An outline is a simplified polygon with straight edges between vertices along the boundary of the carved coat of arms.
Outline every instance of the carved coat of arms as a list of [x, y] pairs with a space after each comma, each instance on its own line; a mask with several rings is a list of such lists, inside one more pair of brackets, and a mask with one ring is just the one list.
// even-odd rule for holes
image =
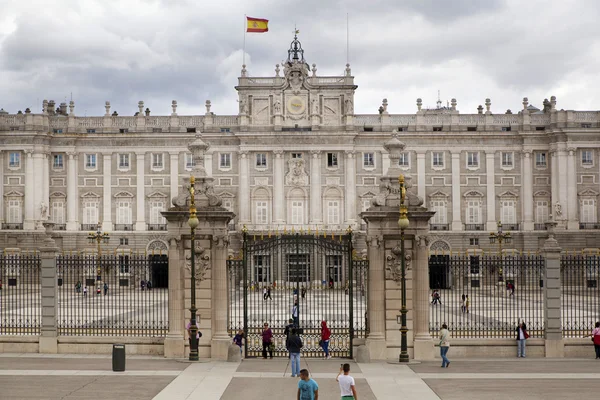
[[308, 176], [305, 170], [305, 160], [301, 158], [296, 158], [288, 161], [288, 168], [289, 170], [286, 176], [286, 184], [289, 185], [300, 186], [304, 186], [308, 185]]

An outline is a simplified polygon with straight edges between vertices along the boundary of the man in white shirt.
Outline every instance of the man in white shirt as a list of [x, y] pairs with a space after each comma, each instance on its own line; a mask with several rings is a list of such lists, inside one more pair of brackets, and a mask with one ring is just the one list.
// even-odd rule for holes
[[357, 393], [355, 387], [355, 382], [353, 377], [349, 375], [350, 369], [350, 365], [347, 363], [343, 364], [337, 377], [336, 376], [336, 380], [339, 384], [341, 393], [341, 400], [349, 400], [351, 399], [358, 400]]

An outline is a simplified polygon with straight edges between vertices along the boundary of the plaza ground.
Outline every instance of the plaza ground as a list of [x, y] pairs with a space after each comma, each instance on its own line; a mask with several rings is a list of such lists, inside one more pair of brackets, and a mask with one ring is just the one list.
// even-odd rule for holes
[[[284, 377], [287, 359], [262, 360], [251, 359], [236, 363], [215, 362], [207, 360], [192, 364], [184, 360], [167, 360], [156, 357], [128, 356], [126, 372], [112, 372], [111, 356], [77, 355], [0, 354], [0, 399], [22, 400], [29, 399], [117, 399], [121, 400], [142, 399], [172, 400], [195, 399], [203, 400], [222, 399], [296, 399], [297, 379], [290, 377], [289, 366]], [[600, 360], [593, 360], [593, 348], [588, 359], [452, 359], [450, 350], [451, 367], [442, 370], [438, 361], [412, 363], [408, 366], [391, 363], [351, 364], [352, 374], [356, 380], [360, 399], [472, 400], [481, 399], [578, 399], [596, 396], [600, 374]], [[339, 399], [339, 390], [335, 380], [342, 359], [302, 361], [302, 368], [308, 368], [320, 387], [320, 400]]]

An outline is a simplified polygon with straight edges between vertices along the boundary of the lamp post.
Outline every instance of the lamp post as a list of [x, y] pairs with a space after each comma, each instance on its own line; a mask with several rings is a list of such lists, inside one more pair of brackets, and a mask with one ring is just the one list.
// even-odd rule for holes
[[99, 221], [98, 223], [96, 232], [88, 232], [88, 240], [92, 245], [95, 241], [97, 244], [97, 281], [101, 281], [101, 268], [100, 264], [101, 260], [101, 243], [108, 244], [110, 237], [108, 233], [101, 231], [100, 226], [101, 226]]
[[401, 283], [402, 287], [401, 291], [402, 307], [400, 311], [401, 313], [401, 351], [399, 357], [399, 363], [409, 362], [407, 339], [407, 334], [408, 330], [407, 325], [407, 313], [408, 311], [406, 305], [406, 274], [405, 251], [405, 241], [404, 232], [409, 226], [409, 220], [407, 214], [407, 208], [404, 203], [405, 203], [406, 190], [404, 182], [404, 175], [400, 174], [399, 178], [400, 192], [401, 196], [400, 203], [400, 216], [398, 221], [398, 225], [400, 229], [401, 237]]
[[197, 312], [196, 303], [196, 292], [195, 288], [196, 284], [195, 271], [195, 230], [199, 224], [199, 221], [196, 214], [195, 199], [195, 177], [190, 175], [190, 206], [188, 224], [191, 230], [190, 240], [191, 248], [191, 255], [190, 259], [191, 263], [191, 297], [190, 314], [190, 344], [189, 361], [199, 361], [198, 346], [198, 342], [197, 333], [198, 331], [196, 314]]
[[502, 265], [503, 264], [502, 249], [502, 243], [504, 242], [508, 244], [512, 241], [512, 236], [511, 238], [510, 232], [503, 232], [502, 225], [501, 221], [498, 221], [497, 226], [499, 231], [490, 233], [489, 237], [491, 245], [498, 242], [499, 248], [500, 265], [498, 278], [498, 282], [502, 282], [504, 281]]

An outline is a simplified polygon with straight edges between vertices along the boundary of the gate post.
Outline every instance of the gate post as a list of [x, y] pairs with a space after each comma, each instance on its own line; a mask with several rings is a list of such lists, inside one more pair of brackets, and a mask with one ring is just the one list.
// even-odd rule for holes
[[544, 304], [545, 340], [545, 356], [549, 358], [564, 358], [564, 341], [562, 335], [561, 306], [561, 274], [560, 270], [561, 256], [561, 249], [556, 239], [554, 230], [557, 224], [554, 221], [545, 223], [549, 233], [549, 238], [545, 241], [543, 249], [545, 260]]
[[43, 241], [43, 246], [40, 250], [41, 254], [41, 261], [40, 265], [41, 273], [41, 313], [42, 317], [41, 332], [39, 339], [39, 353], [45, 353], [54, 354], [58, 353], [57, 328], [57, 272], [56, 268], [57, 264], [56, 257], [58, 250], [59, 250], [51, 236], [53, 223], [44, 222], [44, 226], [46, 229], [46, 237]]
[[386, 326], [385, 287], [384, 260], [385, 255], [383, 233], [376, 226], [376, 221], [368, 220], [367, 240], [369, 264], [368, 277], [369, 277], [368, 294], [368, 305], [369, 333], [366, 339], [365, 343], [368, 349], [371, 360], [387, 360]]
[[423, 360], [434, 360], [434, 343], [429, 331], [430, 310], [429, 305], [429, 264], [428, 255], [429, 237], [427, 236], [429, 220], [434, 213], [426, 211], [412, 211], [409, 209], [408, 217], [412, 224], [416, 226], [415, 244], [417, 245], [416, 254], [416, 262], [414, 263], [413, 280], [413, 301], [414, 335], [414, 359]]
[[169, 259], [168, 284], [168, 297], [169, 329], [164, 341], [164, 356], [167, 358], [183, 358], [185, 351], [183, 329], [184, 325], [183, 310], [184, 306], [183, 301], [184, 297], [182, 287], [180, 248], [181, 241], [181, 237], [170, 236], [168, 254]]
[[227, 320], [228, 310], [227, 301], [228, 297], [227, 278], [227, 264], [226, 264], [229, 239], [227, 232], [227, 225], [230, 218], [228, 214], [226, 217], [217, 218], [213, 217], [211, 221], [213, 226], [220, 225], [220, 229], [216, 228], [213, 235], [212, 249], [213, 257], [211, 290], [212, 298], [212, 325], [213, 333], [211, 341], [211, 359], [227, 360], [229, 347], [232, 341], [227, 331]]

